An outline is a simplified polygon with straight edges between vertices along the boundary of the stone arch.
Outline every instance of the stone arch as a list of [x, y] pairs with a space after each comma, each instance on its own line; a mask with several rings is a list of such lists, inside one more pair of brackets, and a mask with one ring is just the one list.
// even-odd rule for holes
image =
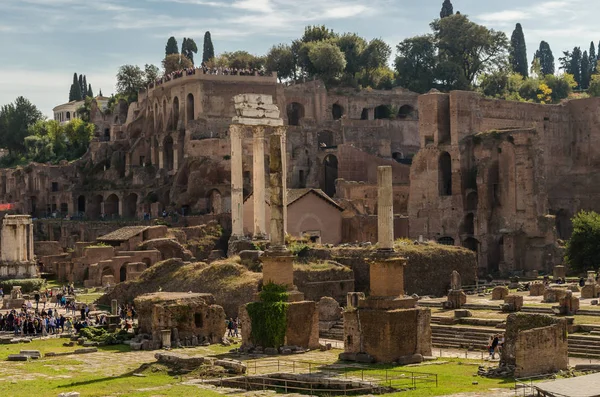
[[412, 106], [408, 105], [404, 105], [399, 109], [397, 117], [400, 119], [412, 118], [414, 116], [414, 112], [415, 110]]
[[479, 250], [479, 241], [476, 239], [472, 237], [467, 237], [463, 242], [463, 247], [475, 252], [478, 252]]
[[195, 110], [194, 95], [190, 92], [187, 97], [186, 104], [186, 108], [187, 122], [191, 121], [195, 119]]
[[71, 114], [68, 110], [66, 113], [66, 120], [70, 120], [71, 118]]
[[178, 125], [179, 117], [179, 101], [178, 97], [174, 97], [172, 107], [173, 116], [172, 121], [173, 119], [173, 126], [172, 124], [173, 129], [177, 129]]
[[103, 137], [105, 141], [110, 141], [110, 128], [106, 128], [104, 129], [104, 133]]
[[164, 168], [170, 171], [173, 170], [174, 164], [174, 145], [173, 138], [169, 135], [164, 138], [163, 142], [164, 158]]
[[145, 256], [142, 260], [142, 261], [146, 266], [147, 268], [150, 267], [152, 262], [150, 258], [146, 257]]
[[487, 185], [489, 189], [489, 195], [490, 203], [489, 207], [493, 209], [501, 205], [500, 194], [500, 173], [499, 162], [495, 160], [488, 170], [488, 176]]
[[86, 212], [86, 199], [84, 195], [80, 195], [77, 200], [77, 212], [81, 214]]
[[216, 215], [222, 213], [222, 197], [221, 192], [217, 189], [213, 189], [209, 191], [206, 197], [207, 207], [207, 212]]
[[124, 217], [129, 218], [135, 218], [137, 214], [137, 209], [138, 195], [135, 193], [130, 193], [124, 200]]
[[105, 215], [109, 217], [115, 217], [119, 215], [119, 198], [116, 194], [112, 194], [107, 197], [104, 206]]
[[336, 146], [334, 133], [331, 131], [326, 130], [318, 132], [317, 136], [318, 140], [318, 147], [321, 148], [328, 148]]
[[119, 272], [119, 282], [125, 282], [127, 279], [127, 267], [129, 263], [130, 262], [126, 262], [120, 267]]
[[117, 114], [114, 119], [114, 124], [119, 124], [119, 115]]
[[303, 105], [297, 102], [291, 102], [287, 107], [288, 125], [293, 126], [299, 126], [301, 121], [305, 116], [305, 110]]
[[468, 192], [466, 199], [466, 204], [465, 209], [468, 211], [477, 211], [478, 205], [478, 196], [477, 192], [473, 191], [469, 193]]
[[367, 108], [363, 108], [361, 114], [361, 120], [368, 120], [369, 116], [369, 109]]
[[439, 158], [438, 167], [438, 176], [439, 192], [440, 196], [452, 196], [452, 162], [450, 154], [447, 152], [442, 152]]
[[332, 106], [332, 114], [333, 120], [337, 120], [341, 119], [344, 114], [344, 110], [342, 106], [337, 103]]
[[165, 97], [163, 100], [162, 112], [163, 114], [163, 119], [166, 120], [167, 120], [167, 102]]
[[465, 216], [463, 224], [463, 233], [469, 235], [473, 235], [475, 230], [474, 221], [474, 215], [473, 213], [469, 213]]
[[321, 189], [328, 195], [331, 197], [335, 196], [336, 190], [335, 182], [338, 178], [338, 160], [336, 156], [332, 154], [328, 154], [323, 161], [323, 176], [321, 185]]
[[99, 219], [101, 218], [102, 210], [103, 196], [101, 195], [95, 195], [91, 200], [90, 205], [88, 209], [88, 216], [93, 219]]
[[101, 276], [115, 276], [113, 268], [110, 266], [105, 266], [102, 270]]
[[570, 238], [573, 231], [572, 220], [569, 212], [565, 209], [561, 209], [556, 212], [555, 219], [555, 224], [557, 235], [559, 239], [566, 240]]
[[374, 117], [376, 120], [379, 119], [388, 119], [391, 117], [392, 113], [389, 105], [380, 105], [375, 108], [374, 113]]
[[392, 152], [392, 157], [396, 162], [401, 163], [404, 158], [404, 154], [401, 152], [394, 152], [393, 154]]
[[455, 245], [455, 241], [454, 238], [448, 236], [444, 236], [437, 239], [437, 241], [439, 244], [446, 245], [454, 246]]

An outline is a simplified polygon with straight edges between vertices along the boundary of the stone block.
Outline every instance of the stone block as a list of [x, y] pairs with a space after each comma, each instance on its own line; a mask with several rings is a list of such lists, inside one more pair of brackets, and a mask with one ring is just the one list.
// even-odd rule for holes
[[468, 310], [464, 309], [454, 310], [454, 317], [458, 319], [463, 318], [472, 317], [472, 313]]
[[544, 291], [544, 295], [543, 301], [547, 303], [558, 303], [561, 299], [565, 297], [567, 293], [567, 290], [562, 288], [548, 288]]
[[529, 295], [532, 296], [543, 296], [545, 289], [545, 285], [542, 283], [531, 283], [529, 287]]
[[220, 366], [227, 369], [236, 374], [242, 374], [246, 373], [247, 369], [247, 365], [242, 362], [235, 360], [224, 359], [222, 360], [215, 360], [213, 365]]
[[30, 357], [31, 356], [19, 354], [12, 354], [8, 356], [7, 361], [28, 361]]
[[504, 298], [505, 305], [506, 304], [510, 306], [509, 312], [510, 311], [514, 311], [512, 312], [520, 311], [522, 311], [521, 310], [523, 306], [523, 300], [524, 300], [523, 296], [519, 295], [509, 295]]
[[587, 284], [582, 287], [581, 292], [581, 298], [584, 299], [590, 299], [597, 298], [598, 296], [599, 289], [596, 284], [587, 285], [589, 284]]
[[34, 359], [38, 359], [42, 357], [41, 352], [38, 350], [21, 350], [19, 354], [28, 356]]
[[95, 347], [89, 347], [85, 348], [77, 349], [74, 351], [74, 354], [85, 354], [98, 352], [98, 349]]
[[317, 305], [319, 313], [319, 322], [328, 321], [339, 321], [342, 317], [342, 309], [338, 302], [334, 299], [330, 297], [322, 297], [319, 301]]
[[446, 307], [450, 309], [460, 309], [467, 301], [467, 297], [463, 290], [450, 290], [447, 297]]
[[566, 270], [565, 266], [559, 265], [558, 265], [554, 267], [553, 272], [553, 279], [556, 280], [564, 278], [566, 278]]
[[204, 356], [189, 356], [170, 352], [164, 353], [156, 353], [155, 357], [159, 363], [163, 363], [169, 365], [179, 366], [184, 367], [190, 369], [196, 368], [204, 364], [205, 360]]
[[65, 393], [61, 393], [57, 396], [60, 397], [80, 397], [80, 393], [78, 392], [67, 392]]
[[492, 291], [492, 300], [504, 300], [504, 299], [508, 294], [509, 296], [509, 290], [507, 287], [503, 286], [496, 286]]
[[277, 355], [278, 353], [278, 349], [269, 347], [264, 349], [264, 353], [267, 355]]
[[422, 363], [424, 360], [423, 355], [419, 354], [415, 354], [413, 355], [403, 356], [398, 359], [397, 361], [399, 365], [405, 365]]

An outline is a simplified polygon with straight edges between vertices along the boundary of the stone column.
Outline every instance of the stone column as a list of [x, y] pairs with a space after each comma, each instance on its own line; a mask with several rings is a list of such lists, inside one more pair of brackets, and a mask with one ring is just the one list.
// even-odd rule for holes
[[378, 169], [378, 244], [380, 250], [392, 250], [393, 248], [394, 237], [393, 216], [393, 197], [392, 174], [392, 166], [380, 166]]
[[159, 157], [158, 162], [159, 169], [163, 169], [164, 167], [164, 147], [163, 145], [159, 145], [158, 148], [158, 153]]
[[230, 125], [231, 155], [231, 202], [232, 224], [232, 237], [241, 239], [244, 235], [243, 224], [243, 153], [242, 148], [243, 126], [235, 124]]
[[265, 166], [264, 162], [265, 130], [264, 126], [257, 126], [253, 128], [253, 189], [254, 223], [254, 239], [264, 239], [266, 235], [265, 206]]
[[120, 217], [123, 216], [123, 200], [121, 199], [119, 199], [118, 204], [118, 214]]
[[179, 164], [178, 155], [178, 146], [179, 146], [178, 144], [173, 146], [173, 171], [176, 173], [178, 169], [178, 162]]
[[105, 214], [105, 205], [104, 201], [100, 203], [100, 210], [101, 214]]
[[118, 303], [116, 299], [112, 299], [114, 300], [111, 300], [111, 315], [118, 315]]
[[270, 187], [271, 219], [270, 227], [272, 250], [285, 250], [284, 214], [284, 199], [285, 195], [284, 186], [283, 161], [284, 152], [282, 146], [282, 142], [281, 135], [275, 134], [270, 137]]
[[276, 134], [281, 137], [282, 159], [282, 170], [283, 178], [282, 176], [283, 198], [283, 217], [284, 237], [287, 232], [287, 219], [288, 221], [287, 212], [287, 178], [288, 174], [287, 169], [287, 130], [285, 126], [277, 127]]

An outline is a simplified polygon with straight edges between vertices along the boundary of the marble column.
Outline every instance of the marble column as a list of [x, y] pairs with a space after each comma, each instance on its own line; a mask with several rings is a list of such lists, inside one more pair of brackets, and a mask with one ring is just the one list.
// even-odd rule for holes
[[231, 202], [232, 224], [232, 237], [241, 239], [244, 235], [243, 224], [243, 153], [242, 148], [243, 126], [235, 124], [230, 125], [231, 155]]
[[178, 145], [174, 145], [173, 148], [173, 171], [176, 172], [177, 172], [179, 164], [178, 155]]
[[392, 174], [392, 166], [380, 166], [378, 169], [378, 245], [380, 250], [392, 250], [393, 248], [394, 237], [393, 216], [393, 197]]
[[159, 169], [163, 169], [164, 167], [164, 147], [163, 145], [159, 145], [158, 148], [158, 153], [159, 157], [158, 162], [158, 167]]
[[287, 128], [284, 126], [276, 127], [275, 134], [281, 137], [282, 158], [281, 156], [282, 168], [282, 178], [283, 200], [283, 223], [284, 237], [287, 232], [287, 175], [288, 177], [287, 168]]
[[284, 198], [285, 194], [284, 187], [283, 160], [284, 152], [282, 146], [282, 142], [281, 135], [275, 134], [270, 136], [270, 188], [271, 220], [270, 227], [272, 250], [285, 250], [284, 214]]
[[253, 128], [253, 189], [254, 223], [254, 239], [264, 239], [266, 235], [265, 206], [265, 167], [264, 158], [265, 152], [264, 148], [265, 144], [265, 128], [262, 126], [257, 126]]
[[123, 199], [119, 199], [118, 204], [118, 216], [121, 217], [123, 216]]

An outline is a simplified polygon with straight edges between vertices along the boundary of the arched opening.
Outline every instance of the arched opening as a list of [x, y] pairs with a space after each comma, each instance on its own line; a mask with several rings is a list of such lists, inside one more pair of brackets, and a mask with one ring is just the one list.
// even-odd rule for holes
[[128, 263], [124, 263], [120, 268], [119, 275], [119, 282], [125, 282], [127, 279], [127, 267]]
[[66, 120], [70, 120], [71, 118], [71, 114], [68, 110], [66, 113]]
[[341, 119], [344, 113], [343, 107], [342, 106], [338, 104], [334, 104], [332, 108], [332, 115], [334, 120], [338, 120]]
[[125, 198], [124, 203], [124, 217], [129, 218], [131, 219], [136, 217], [137, 213], [137, 207], [138, 195], [134, 193], [131, 193]]
[[572, 233], [573, 229], [571, 218], [568, 211], [564, 209], [560, 209], [555, 216], [555, 224], [557, 235], [559, 239], [566, 240], [570, 238]]
[[166, 136], [163, 142], [164, 158], [165, 163], [164, 164], [165, 168], [169, 171], [173, 170], [174, 163], [173, 140], [171, 136]]
[[288, 125], [293, 126], [299, 126], [301, 121], [305, 114], [304, 106], [302, 104], [295, 102], [291, 102], [287, 107]]
[[466, 204], [465, 209], [468, 211], [476, 211], [478, 206], [478, 196], [477, 192], [471, 192], [467, 195], [466, 200]]
[[439, 192], [440, 196], [452, 196], [452, 163], [450, 154], [448, 152], [444, 152], [440, 155], [439, 162]]
[[374, 114], [374, 118], [377, 119], [389, 119], [391, 116], [391, 111], [390, 106], [386, 105], [380, 105], [375, 108]]
[[173, 106], [172, 110], [173, 114], [173, 124], [172, 128], [177, 130], [179, 118], [179, 101], [178, 97], [175, 97], [173, 100]]
[[333, 197], [336, 192], [335, 180], [336, 181], [338, 177], [338, 160], [336, 156], [330, 154], [325, 157], [323, 164], [324, 170], [323, 181], [321, 185], [321, 188], [328, 196]]
[[472, 213], [468, 213], [465, 217], [463, 227], [463, 233], [469, 235], [473, 235], [474, 233], [474, 216]]
[[208, 193], [207, 198], [207, 212], [216, 215], [222, 213], [222, 196], [219, 190], [213, 189]]
[[442, 237], [438, 238], [437, 242], [442, 245], [446, 245], [453, 246], [455, 245], [455, 241], [454, 238], [446, 236], [444, 237]]
[[317, 133], [318, 141], [318, 147], [322, 149], [330, 148], [335, 146], [334, 137], [334, 136], [333, 132], [329, 131], [322, 131]]
[[105, 130], [104, 128], [104, 133], [103, 137], [105, 141], [110, 141], [110, 128], [106, 128]]
[[202, 328], [203, 326], [203, 317], [202, 313], [194, 313], [194, 324], [196, 328]]
[[195, 109], [194, 104], [194, 98], [193, 94], [189, 93], [187, 97], [186, 106], [187, 122], [191, 121], [195, 119], [195, 112], [194, 114]]
[[401, 119], [411, 118], [412, 117], [414, 113], [414, 109], [412, 106], [408, 105], [401, 106], [398, 112], [398, 118]]
[[361, 120], [368, 120], [369, 116], [369, 109], [364, 107], [361, 113]]
[[104, 207], [105, 215], [108, 217], [117, 217], [119, 214], [119, 199], [117, 195], [115, 194], [111, 194], [106, 200]]
[[86, 203], [85, 196], [81, 195], [78, 197], [77, 206], [77, 212], [81, 214], [85, 213], [86, 209]]
[[114, 278], [114, 273], [112, 267], [108, 266], [107, 266], [103, 268], [102, 272], [102, 276], [113, 276]]
[[90, 203], [90, 207], [88, 210], [88, 216], [92, 219], [96, 220], [101, 218], [102, 211], [102, 207], [103, 199], [102, 195], [97, 195], [92, 198], [92, 199]]
[[470, 237], [466, 239], [465, 239], [463, 243], [463, 247], [475, 252], [478, 252], [479, 248], [479, 241], [474, 238]]
[[402, 152], [394, 152], [393, 154], [392, 152], [392, 157], [395, 161], [400, 163], [404, 158], [404, 156]]

